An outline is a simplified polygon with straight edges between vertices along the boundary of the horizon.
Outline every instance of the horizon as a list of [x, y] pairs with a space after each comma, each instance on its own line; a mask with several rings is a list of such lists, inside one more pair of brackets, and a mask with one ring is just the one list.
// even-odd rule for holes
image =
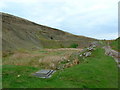
[[[101, 0], [101, 2], [99, 3], [94, 0], [91, 0], [91, 2], [90, 4], [88, 3], [89, 1], [87, 0], [83, 1], [77, 0], [77, 1], [73, 3], [72, 0], [59, 0], [57, 1], [53, 0], [47, 1], [49, 0], [34, 0], [36, 1], [30, 0], [24, 0], [19, 1], [11, 0], [2, 0], [0, 3], [0, 11], [3, 11], [1, 12], [6, 13], [23, 18], [41, 25], [47, 26], [49, 27], [58, 29], [75, 35], [84, 36], [93, 38], [98, 39], [102, 39], [110, 40], [118, 38], [118, 16], [117, 8], [118, 8], [117, 4], [118, 5], [117, 1], [107, 0]], [[31, 11], [36, 11], [33, 13], [31, 13]], [[83, 11], [79, 11], [80, 8]], [[34, 6], [31, 8], [32, 4]], [[32, 9], [30, 12], [29, 9]], [[87, 5], [85, 1], [87, 1]], [[75, 5], [76, 7], [73, 6]], [[63, 14], [64, 12], [64, 16]], [[107, 4], [109, 5], [106, 5]], [[80, 6], [81, 5], [83, 6]], [[23, 11], [20, 11], [21, 10]]]

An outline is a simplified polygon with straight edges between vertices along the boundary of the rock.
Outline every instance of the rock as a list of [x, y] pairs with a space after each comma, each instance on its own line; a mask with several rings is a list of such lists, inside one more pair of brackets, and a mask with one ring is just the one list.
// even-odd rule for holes
[[89, 51], [91, 51], [95, 50], [95, 47], [97, 46], [94, 45], [92, 45], [86, 49]]
[[89, 51], [92, 51], [93, 49], [94, 48], [90, 47], [86, 49]]
[[55, 68], [55, 64], [53, 63], [51, 63], [50, 66], [52, 69]]
[[95, 45], [91, 46], [94, 48], [97, 46]]
[[55, 69], [60, 70], [61, 70], [65, 68], [65, 66], [64, 65], [60, 65]]
[[91, 52], [86, 52], [85, 55], [85, 57], [87, 57], [91, 55]]
[[86, 53], [83, 53], [83, 56], [86, 56]]
[[17, 77], [20, 77], [22, 75], [17, 75]]
[[82, 54], [79, 56], [82, 57]]
[[67, 60], [67, 62], [70, 62], [70, 60]]

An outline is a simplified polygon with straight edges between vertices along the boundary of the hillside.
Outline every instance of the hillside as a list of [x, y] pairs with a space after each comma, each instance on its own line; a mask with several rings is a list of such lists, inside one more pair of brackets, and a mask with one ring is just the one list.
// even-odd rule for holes
[[[37, 24], [33, 22], [11, 15], [3, 13], [2, 16], [2, 44], [3, 48], [2, 57], [2, 87], [5, 88], [117, 88], [118, 86], [118, 68], [116, 63], [113, 57], [107, 55], [103, 47], [108, 45], [108, 41], [103, 40], [98, 40], [91, 38], [86, 37], [84, 36], [80, 36], [74, 35], [64, 31], [45, 26]], [[37, 72], [44, 69], [49, 69], [57, 71], [51, 76], [53, 77], [50, 78], [45, 78], [45, 79], [34, 76], [35, 72]], [[116, 43], [112, 45], [116, 46]], [[112, 41], [111, 39], [111, 43], [115, 41]]]
[[6, 50], [26, 49], [32, 49], [49, 48], [57, 48], [70, 47], [70, 45], [74, 43], [78, 44], [80, 48], [87, 47], [90, 42], [95, 41], [97, 40], [95, 39], [82, 36], [77, 36], [60, 30], [45, 26], [41, 25], [35, 23], [22, 18], [11, 15], [4, 13], [2, 13], [2, 34], [3, 36], [2, 41], [3, 51]]

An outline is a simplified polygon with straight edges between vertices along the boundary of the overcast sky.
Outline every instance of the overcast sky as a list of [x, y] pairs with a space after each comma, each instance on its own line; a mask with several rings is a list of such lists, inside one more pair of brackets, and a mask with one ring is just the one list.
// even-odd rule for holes
[[0, 11], [15, 15], [32, 21], [37, 23], [55, 28], [61, 29], [61, 30], [69, 32], [73, 34], [86, 36], [95, 38], [100, 39], [114, 39], [118, 37], [118, 1], [120, 0], [0, 0]]

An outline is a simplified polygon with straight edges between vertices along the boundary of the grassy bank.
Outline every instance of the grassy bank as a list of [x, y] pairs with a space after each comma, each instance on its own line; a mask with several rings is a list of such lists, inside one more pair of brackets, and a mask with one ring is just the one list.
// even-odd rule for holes
[[10, 65], [3, 65], [3, 87], [6, 88], [117, 88], [118, 80], [118, 72], [116, 64], [112, 57], [111, 57], [104, 55], [104, 50], [102, 49], [98, 49], [94, 51], [91, 57], [86, 58], [84, 62], [75, 66], [62, 70], [57, 71], [50, 79], [42, 79], [32, 76], [32, 72], [33, 73], [37, 71], [41, 69], [37, 67], [24, 66]]
[[112, 48], [113, 49], [120, 52], [120, 38], [117, 39], [113, 41], [111, 41], [110, 45]]

